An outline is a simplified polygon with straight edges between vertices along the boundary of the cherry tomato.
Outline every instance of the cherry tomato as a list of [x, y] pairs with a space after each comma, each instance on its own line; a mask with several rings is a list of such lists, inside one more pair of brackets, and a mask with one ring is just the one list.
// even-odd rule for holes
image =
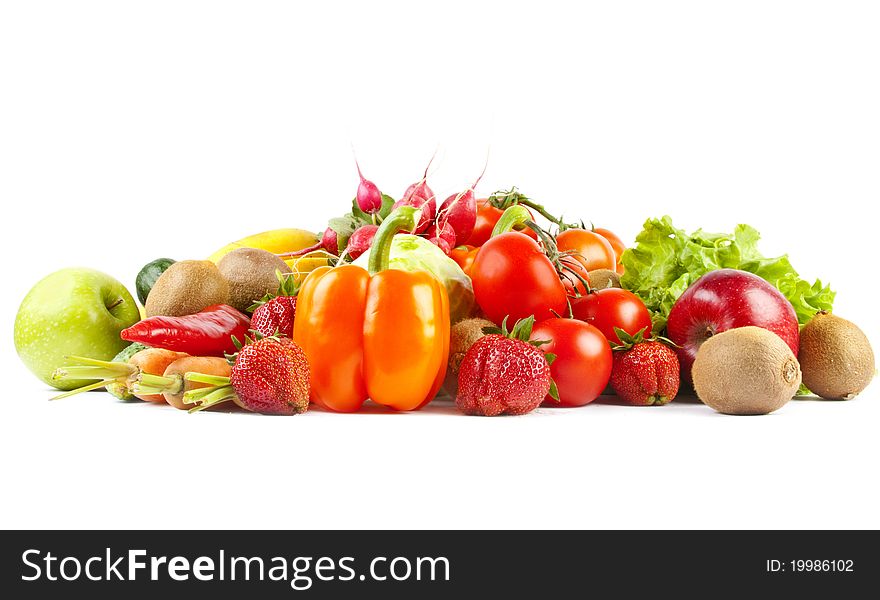
[[465, 274], [468, 274], [474, 259], [479, 248], [468, 245], [461, 246], [457, 246], [450, 251], [449, 255], [459, 266]]
[[[476, 247], [482, 246], [491, 236], [492, 230], [504, 211], [494, 207], [489, 203], [488, 199], [479, 199], [477, 202], [477, 215], [475, 224], [469, 239], [460, 241]], [[537, 235], [530, 228], [517, 229], [537, 241]]]
[[544, 403], [547, 406], [564, 406], [573, 407], [586, 405], [596, 399], [607, 386], [611, 373], [613, 360], [611, 348], [603, 334], [594, 326], [579, 320], [564, 318], [553, 318], [534, 325], [531, 336], [531, 340], [549, 340], [549, 343], [539, 346], [544, 352], [556, 354], [556, 358], [551, 365], [551, 375], [556, 384], [559, 396], [559, 403], [548, 396]]
[[572, 311], [575, 318], [590, 323], [600, 330], [611, 343], [621, 343], [613, 328], [620, 328], [630, 335], [634, 335], [642, 330], [645, 337], [650, 336], [652, 325], [650, 313], [644, 304], [634, 293], [618, 288], [607, 288], [594, 291], [586, 295], [571, 301]]
[[583, 264], [587, 271], [598, 269], [604, 269], [615, 270], [617, 261], [614, 250], [609, 241], [597, 233], [581, 229], [567, 229], [556, 236], [556, 243], [560, 252], [572, 252], [571, 256]]
[[623, 253], [626, 249], [626, 247], [622, 240], [615, 234], [608, 229], [600, 228], [594, 228], [593, 231], [608, 240], [614, 251], [617, 259], [616, 268], [616, 272], [621, 275], [624, 273], [625, 269], [620, 260]]
[[470, 274], [477, 303], [491, 321], [499, 324], [508, 316], [508, 323], [511, 328], [517, 320], [531, 316], [540, 321], [567, 313], [568, 306], [565, 289], [553, 265], [544, 253], [538, 242], [517, 232], [511, 231], [491, 238], [480, 248], [470, 268]]

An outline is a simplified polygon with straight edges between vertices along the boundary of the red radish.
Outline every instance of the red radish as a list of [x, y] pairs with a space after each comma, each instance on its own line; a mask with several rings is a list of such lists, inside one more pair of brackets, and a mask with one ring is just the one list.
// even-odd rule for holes
[[377, 225], [368, 224], [362, 226], [353, 232], [348, 241], [347, 252], [352, 259], [356, 259], [362, 254], [370, 249], [374, 237], [378, 229]]
[[441, 228], [439, 219], [430, 225], [425, 235], [430, 242], [436, 245], [443, 250], [445, 254], [449, 254], [456, 244], [456, 233], [449, 222], [444, 222]]
[[476, 201], [473, 189], [469, 189], [464, 192], [450, 195], [443, 203], [438, 211], [437, 220], [447, 226], [451, 227], [455, 234], [457, 239], [467, 240], [470, 236], [476, 222]]
[[317, 243], [313, 245], [294, 252], [283, 253], [276, 255], [282, 258], [286, 258], [302, 256], [316, 251], [323, 250], [335, 256], [339, 255], [338, 240], [337, 233], [332, 229], [328, 227], [323, 233], [321, 239]]
[[434, 158], [433, 155], [421, 180], [410, 185], [403, 194], [402, 198], [393, 204], [393, 209], [403, 206], [412, 206], [421, 210], [421, 216], [416, 228], [412, 233], [416, 234], [424, 232], [434, 220], [436, 213], [436, 199], [434, 193], [427, 184], [427, 175]]
[[338, 235], [336, 231], [329, 227], [325, 229], [322, 235], [321, 246], [325, 251], [334, 255], [338, 255], [339, 249]]
[[440, 207], [437, 213], [437, 221], [444, 225], [443, 230], [447, 224], [451, 226], [458, 240], [467, 241], [475, 227], [477, 211], [474, 190], [479, 183], [486, 170], [487, 162], [482, 172], [473, 185], [463, 192], [449, 196]]
[[409, 200], [401, 199], [394, 203], [393, 209], [403, 206], [411, 206], [421, 211], [421, 216], [415, 230], [411, 233], [416, 234], [423, 233], [434, 220], [436, 212], [436, 202], [433, 196], [427, 199], [420, 196], [412, 195]]
[[356, 159], [356, 165], [360, 181], [357, 191], [356, 199], [358, 206], [363, 212], [371, 215], [376, 213], [382, 208], [382, 195], [378, 188], [375, 184], [364, 177]]
[[431, 158], [420, 181], [412, 184], [407, 188], [402, 196], [402, 200], [409, 200], [413, 195], [428, 199], [435, 197], [434, 193], [427, 184], [427, 178], [430, 167], [436, 155], [436, 152]]

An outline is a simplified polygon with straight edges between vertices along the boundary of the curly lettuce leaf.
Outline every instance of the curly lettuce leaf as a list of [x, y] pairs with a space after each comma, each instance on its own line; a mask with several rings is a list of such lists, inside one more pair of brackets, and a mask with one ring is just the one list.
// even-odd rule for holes
[[763, 257], [758, 248], [760, 234], [753, 227], [743, 224], [737, 225], [732, 234], [712, 233], [699, 230], [690, 235], [674, 226], [669, 215], [658, 219], [650, 219], [645, 222], [643, 230], [636, 238], [636, 244], [624, 253], [622, 259], [625, 270], [621, 283], [623, 287], [637, 294], [651, 311], [655, 331], [661, 332], [665, 327], [668, 315], [677, 298], [697, 279], [708, 272], [724, 268], [740, 269], [758, 275], [776, 287], [792, 304], [801, 324], [806, 324], [819, 310], [831, 310], [835, 294], [829, 287], [818, 280], [811, 284], [799, 276], [786, 255], [774, 258]]

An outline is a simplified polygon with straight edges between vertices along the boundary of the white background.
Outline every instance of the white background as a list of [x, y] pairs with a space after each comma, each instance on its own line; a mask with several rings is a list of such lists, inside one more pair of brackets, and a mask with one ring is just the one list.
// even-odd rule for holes
[[875, 2], [767, 2], [467, 2], [4, 2], [0, 11], [0, 198], [4, 263], [2, 310], [3, 411], [0, 415], [0, 527], [196, 528], [827, 528], [880, 527], [880, 495], [876, 484], [880, 390], [876, 384], [852, 403], [796, 401], [764, 419], [724, 417], [693, 403], [646, 409], [597, 405], [574, 410], [541, 410], [524, 418], [466, 419], [447, 404], [412, 414], [337, 415], [315, 412], [289, 419], [227, 414], [189, 414], [152, 405], [119, 403], [100, 393], [49, 404], [50, 391], [20, 366], [12, 345], [12, 325], [18, 304], [32, 284], [55, 269], [79, 264], [104, 270], [131, 285], [140, 265], [156, 257], [199, 258], [248, 233], [289, 226], [320, 230], [328, 218], [344, 211], [356, 188], [352, 143], [367, 175], [393, 196], [417, 179], [436, 147], [441, 151], [430, 182], [439, 196], [460, 190], [479, 174], [488, 148], [489, 166], [480, 193], [514, 185], [563, 213], [609, 227], [631, 241], [646, 218], [670, 213], [679, 227], [729, 231], [741, 221], [761, 230], [765, 254], [788, 252], [803, 276], [830, 279], [839, 293], [835, 312], [857, 322], [877, 343], [876, 204], [880, 196], [880, 13]]

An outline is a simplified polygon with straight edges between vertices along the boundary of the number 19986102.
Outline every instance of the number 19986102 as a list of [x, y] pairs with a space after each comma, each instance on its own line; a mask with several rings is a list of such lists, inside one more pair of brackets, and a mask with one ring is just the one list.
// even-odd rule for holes
[[767, 572], [783, 572], [854, 572], [854, 561], [847, 559], [793, 559], [788, 561], [772, 560], [767, 560]]

